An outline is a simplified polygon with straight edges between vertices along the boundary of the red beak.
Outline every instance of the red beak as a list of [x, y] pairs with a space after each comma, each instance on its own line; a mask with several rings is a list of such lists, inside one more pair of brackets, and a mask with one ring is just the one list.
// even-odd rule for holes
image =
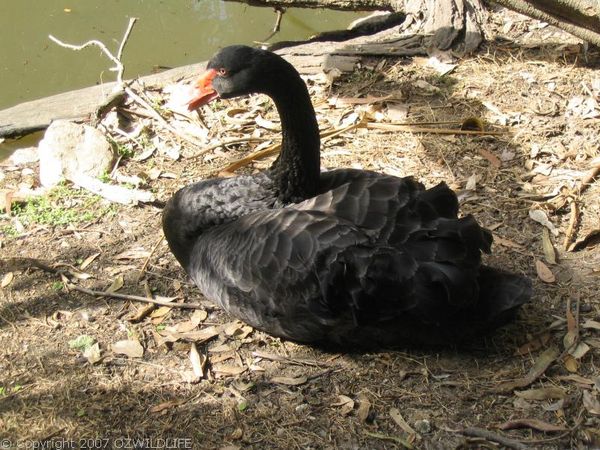
[[188, 110], [193, 111], [219, 97], [219, 95], [212, 86], [212, 81], [218, 73], [213, 69], [208, 69], [197, 81], [193, 92], [193, 97], [187, 102]]

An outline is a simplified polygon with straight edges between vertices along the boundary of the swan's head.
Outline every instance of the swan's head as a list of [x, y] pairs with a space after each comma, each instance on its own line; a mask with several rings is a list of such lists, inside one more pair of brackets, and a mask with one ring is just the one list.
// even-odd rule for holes
[[271, 96], [277, 88], [281, 86], [282, 80], [290, 70], [297, 74], [294, 68], [281, 57], [271, 52], [242, 45], [235, 45], [226, 47], [213, 56], [207, 65], [207, 69], [196, 82], [192, 98], [188, 102], [188, 110], [194, 110], [218, 98], [231, 98], [256, 93], [263, 93]]

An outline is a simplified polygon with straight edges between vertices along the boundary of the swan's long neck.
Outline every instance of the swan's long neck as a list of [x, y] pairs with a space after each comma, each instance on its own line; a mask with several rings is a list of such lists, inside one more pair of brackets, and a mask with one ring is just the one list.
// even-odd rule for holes
[[287, 82], [279, 84], [269, 93], [275, 104], [281, 119], [282, 133], [282, 145], [280, 155], [271, 168], [272, 177], [275, 182], [279, 197], [283, 203], [296, 202], [316, 195], [320, 173], [320, 142], [319, 131], [314, 109], [306, 86], [295, 69], [289, 66], [288, 70], [284, 70], [280, 75]]

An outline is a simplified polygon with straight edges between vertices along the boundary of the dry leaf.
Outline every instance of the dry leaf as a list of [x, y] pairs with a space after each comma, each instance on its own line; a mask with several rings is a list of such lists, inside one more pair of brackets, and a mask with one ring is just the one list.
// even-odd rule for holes
[[488, 150], [483, 148], [479, 148], [478, 151], [484, 158], [488, 160], [493, 167], [497, 169], [501, 168], [502, 164], [501, 160], [495, 154]]
[[583, 404], [589, 413], [596, 415], [600, 415], [600, 403], [597, 398], [595, 394], [588, 390], [583, 390]]
[[476, 189], [477, 182], [479, 179], [479, 175], [477, 174], [472, 174], [468, 179], [465, 188], [466, 190], [470, 190], [471, 191]]
[[189, 400], [173, 400], [171, 401], [167, 401], [154, 406], [150, 408], [149, 407], [149, 412], [152, 413], [159, 413], [165, 410], [173, 408], [183, 404]]
[[520, 250], [524, 250], [524, 246], [513, 241], [499, 236], [495, 234], [493, 236], [494, 239], [494, 243], [501, 245], [505, 247], [512, 248]]
[[586, 385], [593, 385], [594, 381], [588, 378], [586, 378], [576, 374], [569, 374], [571, 375], [559, 376], [558, 379], [562, 380], [571, 381], [579, 384]]
[[198, 309], [197, 311], [196, 309], [190, 318], [191, 322], [196, 324], [196, 326], [200, 324], [202, 322], [207, 319], [208, 315], [207, 311]]
[[550, 333], [547, 332], [535, 338], [523, 345], [517, 349], [516, 354], [521, 356], [529, 354], [542, 348], [549, 342], [551, 337]]
[[270, 379], [272, 383], [288, 385], [289, 386], [296, 386], [300, 385], [305, 384], [308, 380], [306, 376], [300, 376], [298, 377], [274, 377]]
[[231, 376], [235, 376], [240, 374], [246, 371], [246, 368], [244, 367], [228, 365], [219, 365], [213, 367], [213, 371], [218, 374]]
[[79, 270], [85, 270], [101, 253], [98, 252], [87, 257], [81, 264], [79, 268], [81, 269]]
[[561, 399], [566, 397], [566, 392], [562, 388], [556, 387], [548, 387], [544, 388], [532, 389], [524, 391], [515, 391], [515, 395], [521, 398], [528, 400], [538, 400], [557, 399]]
[[537, 209], [529, 210], [529, 217], [535, 221], [548, 228], [553, 235], [557, 236], [559, 232], [553, 224], [549, 220], [545, 212], [541, 210]]
[[590, 319], [589, 319], [581, 325], [583, 328], [590, 329], [600, 330], [600, 322], [595, 321]]
[[498, 428], [502, 430], [507, 430], [523, 428], [529, 428], [545, 432], [554, 432], [565, 431], [566, 429], [564, 426], [551, 424], [537, 419], [532, 419], [526, 418], [524, 419], [518, 419], [509, 421], [498, 425]]
[[280, 130], [280, 126], [274, 123], [273, 122], [263, 118], [261, 115], [257, 115], [256, 119], [255, 117], [256, 124], [260, 127], [273, 131], [278, 131]]
[[146, 258], [150, 256], [150, 252], [142, 248], [135, 248], [123, 252], [113, 257], [115, 260], [130, 259], [142, 259]]
[[96, 343], [88, 347], [83, 351], [83, 355], [91, 364], [95, 364], [97, 362], [101, 360], [101, 353], [100, 348], [98, 343]]
[[206, 358], [204, 355], [200, 355], [196, 347], [195, 343], [192, 343], [190, 349], [190, 353], [189, 355], [192, 366], [193, 371], [198, 381], [205, 376], [205, 372]]
[[359, 418], [361, 422], [366, 422], [369, 416], [370, 411], [371, 407], [371, 403], [366, 395], [361, 393], [358, 397], [359, 404], [357, 413]]
[[557, 359], [560, 354], [560, 351], [558, 347], [551, 347], [542, 353], [538, 358], [526, 376], [522, 378], [513, 381], [502, 383], [494, 390], [499, 393], [512, 391], [517, 388], [522, 388], [528, 386], [541, 376], [552, 363]]
[[141, 344], [136, 340], [122, 340], [111, 344], [112, 351], [116, 354], [123, 354], [131, 358], [140, 358], [144, 355], [144, 350]]
[[573, 358], [577, 359], [581, 359], [590, 349], [590, 347], [584, 342], [579, 342], [575, 348], [569, 351], [569, 353]]
[[546, 261], [551, 264], [556, 264], [556, 252], [554, 247], [551, 241], [548, 229], [545, 227], [542, 231], [542, 245]]
[[164, 306], [160, 306], [151, 312], [150, 317], [153, 318], [160, 318], [165, 316], [173, 309], [170, 307]]
[[405, 432], [411, 435], [418, 435], [418, 434], [404, 419], [401, 414], [399, 410], [395, 408], [391, 408], [390, 411], [390, 415], [391, 417], [398, 426]]
[[338, 407], [337, 406], [341, 407], [340, 410], [341, 415], [345, 416], [352, 412], [354, 408], [355, 402], [350, 397], [343, 395], [338, 395], [338, 401], [334, 403], [332, 403], [332, 406]]
[[120, 275], [115, 278], [110, 286], [106, 290], [107, 292], [112, 293], [116, 292], [117, 291], [122, 288], [124, 284], [124, 280], [122, 275]]
[[8, 272], [2, 279], [1, 284], [0, 282], [0, 287], [3, 288], [7, 287], [13, 280], [14, 279], [14, 275], [13, 272]]
[[540, 260], [536, 260], [535, 264], [536, 266], [536, 270], [539, 278], [543, 281], [547, 283], [553, 283], [557, 280], [556, 279], [554, 275], [550, 269], [541, 261]]
[[565, 367], [568, 371], [572, 373], [576, 373], [578, 371], [579, 365], [578, 361], [572, 356], [570, 355], [566, 355], [563, 362]]

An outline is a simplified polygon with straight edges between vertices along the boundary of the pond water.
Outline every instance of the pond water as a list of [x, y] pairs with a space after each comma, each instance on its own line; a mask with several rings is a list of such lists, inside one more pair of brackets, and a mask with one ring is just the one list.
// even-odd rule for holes
[[[0, 0], [0, 110], [22, 102], [115, 79], [114, 73], [109, 71], [112, 63], [94, 46], [78, 52], [59, 47], [48, 39], [49, 34], [71, 44], [81, 44], [91, 39], [97, 39], [105, 43], [111, 51], [116, 52], [130, 17], [139, 18], [128, 41], [123, 57], [126, 78], [148, 74], [156, 70], [207, 60], [218, 48], [235, 43], [261, 42], [271, 33], [276, 15], [271, 8], [250, 7], [240, 3], [217, 0]], [[344, 28], [362, 14], [319, 10], [288, 9], [283, 18], [280, 32], [271, 41], [303, 39], [321, 31]]]

